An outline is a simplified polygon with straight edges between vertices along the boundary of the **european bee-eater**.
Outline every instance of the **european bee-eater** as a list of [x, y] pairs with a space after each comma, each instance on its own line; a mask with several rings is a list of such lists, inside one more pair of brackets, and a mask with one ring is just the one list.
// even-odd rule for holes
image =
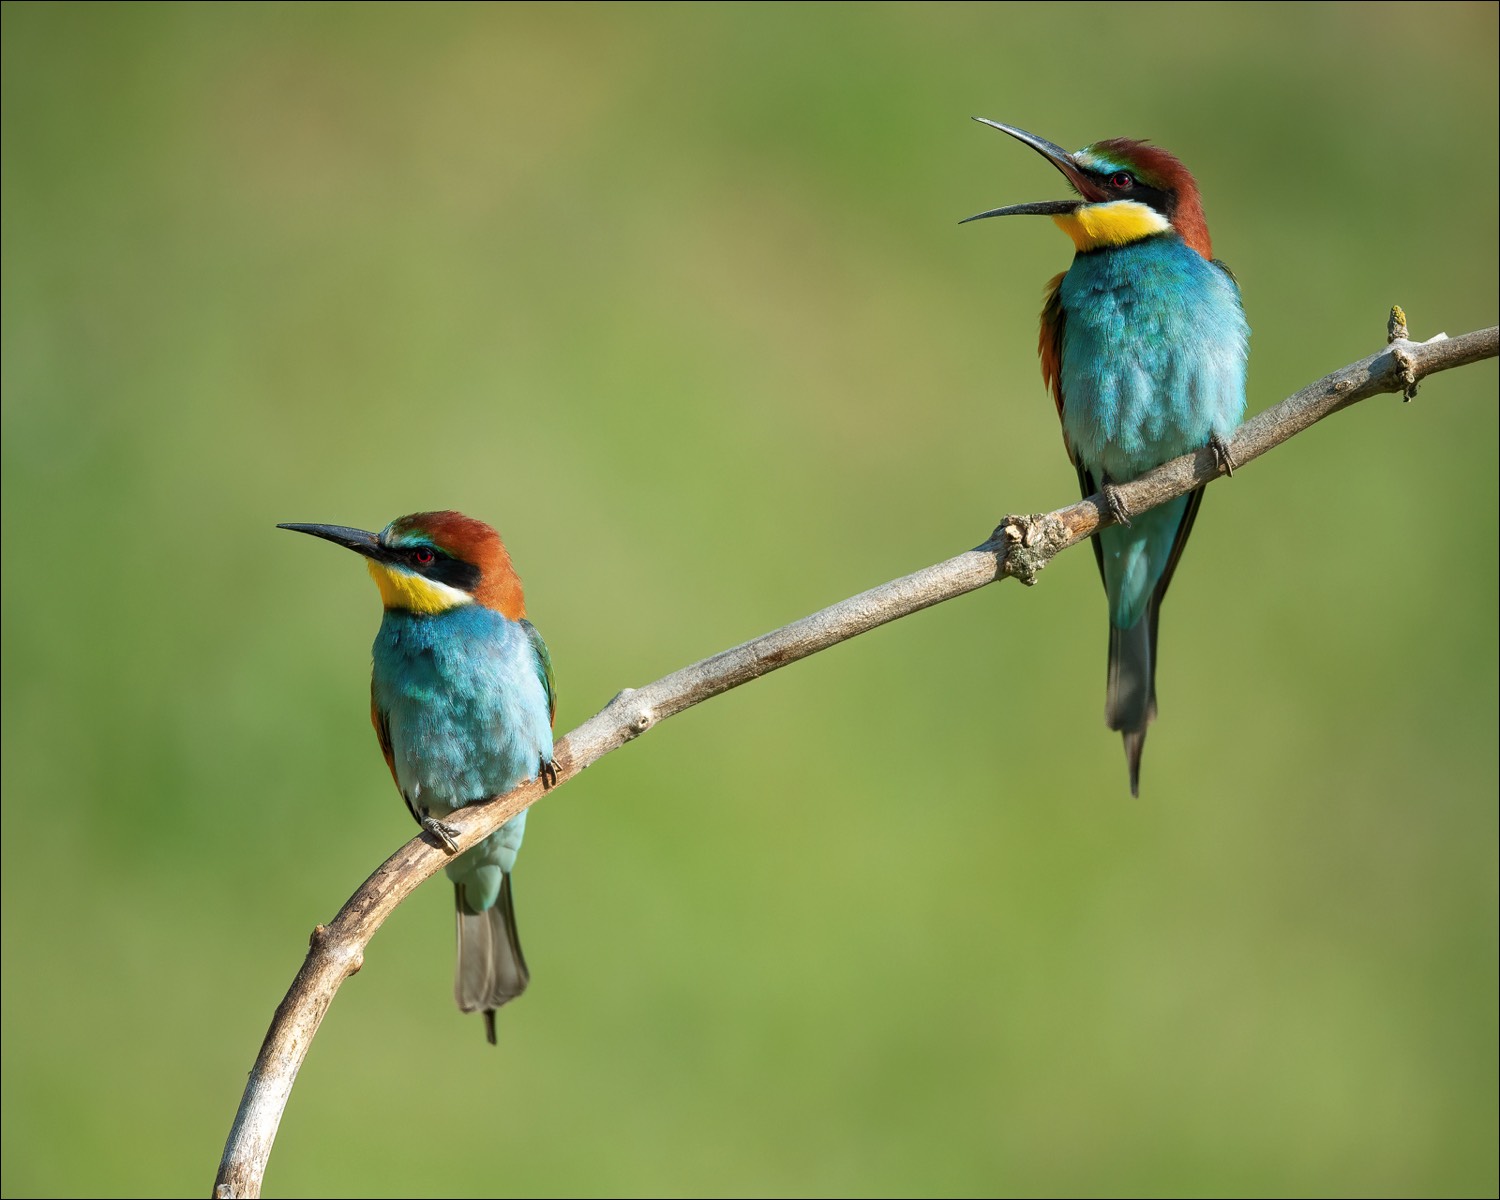
[[[363, 555], [384, 603], [383, 618], [373, 646], [372, 721], [389, 769], [412, 816], [452, 854], [454, 830], [440, 819], [460, 807], [501, 794], [540, 774], [545, 785], [556, 780], [552, 731], [556, 698], [550, 657], [544, 641], [526, 617], [522, 587], [500, 535], [488, 525], [452, 510], [400, 516], [378, 534], [352, 528], [317, 524], [283, 524], [278, 527], [321, 537]], [[517, 935], [510, 875], [525, 830], [525, 811], [445, 867], [455, 886], [457, 930], [456, 1002], [463, 1012], [483, 1011], [488, 1041], [495, 1043], [494, 1010], [524, 992], [530, 977]]]
[[1019, 128], [976, 118], [1032, 147], [1060, 171], [1080, 198], [1013, 205], [987, 211], [965, 220], [1020, 214], [1049, 215], [1077, 248], [1072, 266], [1046, 286], [1039, 342], [1042, 374], [1057, 404], [1067, 448], [1085, 496], [1103, 491], [1118, 522], [1092, 538], [1109, 605], [1110, 627], [1106, 722], [1123, 735], [1132, 795], [1138, 794], [1140, 761], [1147, 728], [1156, 715], [1155, 677], [1159, 610], [1202, 500], [1201, 489], [1130, 519], [1113, 487], [1180, 455], [1211, 445], [1224, 470], [1232, 467], [1224, 441], [1243, 417], [1249, 333], [1236, 280], [1225, 265], [1214, 259], [1197, 184], [1177, 157], [1141, 141], [1119, 138], [1099, 142], [1073, 153]]

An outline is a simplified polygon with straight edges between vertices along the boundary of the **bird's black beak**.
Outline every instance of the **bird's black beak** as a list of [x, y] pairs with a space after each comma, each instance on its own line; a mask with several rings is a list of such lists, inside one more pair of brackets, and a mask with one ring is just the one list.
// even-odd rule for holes
[[[976, 121], [1002, 131], [1034, 149], [1055, 166], [1082, 195], [1089, 199], [1102, 199], [1097, 190], [1071, 154], [1055, 144], [1024, 130], [980, 117], [973, 117]], [[1006, 215], [1059, 215], [1076, 211], [1086, 201], [1076, 200], [1050, 201], [1018, 204], [992, 209], [964, 219], [962, 223], [984, 218]]]
[[386, 557], [385, 550], [381, 545], [376, 534], [355, 528], [321, 524], [281, 523], [277, 527], [318, 537], [335, 543], [369, 558], [379, 560]]

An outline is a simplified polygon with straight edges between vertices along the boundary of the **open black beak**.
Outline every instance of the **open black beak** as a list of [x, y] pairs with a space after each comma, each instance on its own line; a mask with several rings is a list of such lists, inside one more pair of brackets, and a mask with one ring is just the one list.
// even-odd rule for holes
[[[1087, 197], [1094, 191], [1087, 176], [1070, 153], [1053, 143], [1021, 129], [979, 117], [973, 117], [976, 121], [1002, 131], [1034, 149], [1056, 167], [1081, 194]], [[1074, 212], [1083, 204], [1083, 200], [1072, 200], [1025, 203], [995, 208], [964, 219], [962, 223], [984, 218], [1006, 215], [1055, 215]]]
[[335, 543], [370, 558], [379, 560], [386, 557], [385, 551], [379, 542], [376, 534], [350, 527], [320, 524], [280, 523], [277, 527], [318, 537]]

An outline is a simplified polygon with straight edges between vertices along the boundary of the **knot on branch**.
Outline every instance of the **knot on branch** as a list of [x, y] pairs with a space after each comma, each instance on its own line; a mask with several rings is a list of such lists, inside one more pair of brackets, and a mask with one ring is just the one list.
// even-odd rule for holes
[[1068, 544], [1067, 531], [1052, 514], [1007, 515], [995, 529], [985, 546], [1000, 557], [999, 574], [1012, 576], [1027, 586], [1034, 586], [1038, 575], [1056, 554]]
[[1419, 380], [1416, 363], [1407, 347], [1410, 338], [1406, 315], [1400, 305], [1393, 305], [1388, 318], [1387, 339], [1393, 358], [1399, 369], [1399, 377], [1403, 385], [1403, 402], [1409, 402], [1417, 395]]
[[344, 969], [343, 974], [347, 976], [357, 973], [363, 966], [362, 946], [351, 941], [326, 925], [318, 924], [310, 935], [309, 944], [312, 951], [328, 961], [340, 963]]
[[[656, 722], [656, 714], [651, 708], [643, 705], [637, 708], [634, 713], [620, 715], [623, 740], [628, 742], [649, 730]], [[605, 708], [612, 709], [624, 703], [637, 689], [627, 688], [620, 691]]]
[[1419, 383], [1415, 361], [1407, 349], [1405, 340], [1392, 343], [1391, 354], [1399, 369], [1399, 377], [1402, 383], [1403, 402], [1410, 402], [1417, 394]]

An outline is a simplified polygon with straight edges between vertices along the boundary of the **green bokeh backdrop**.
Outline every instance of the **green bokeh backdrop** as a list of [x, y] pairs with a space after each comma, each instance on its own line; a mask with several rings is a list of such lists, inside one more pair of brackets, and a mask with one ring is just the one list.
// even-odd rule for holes
[[[556, 661], [566, 730], [618, 691], [978, 542], [1004, 512], [1057, 507], [1075, 487], [1033, 359], [1040, 289], [1072, 251], [1047, 221], [955, 224], [980, 208], [1059, 195], [1055, 172], [969, 115], [1010, 121], [1071, 146], [1119, 134], [1154, 137], [1190, 163], [1253, 322], [1251, 410], [1382, 344], [1387, 306], [1403, 303], [1419, 338], [1496, 320], [1496, 10], [1494, 6], [469, 6], [4, 6], [4, 1192], [57, 1195], [206, 1193], [253, 1054], [308, 935], [410, 831], [364, 712], [377, 595], [352, 557], [272, 528], [284, 519], [378, 526], [402, 511], [457, 506], [502, 528]], [[394, 915], [333, 1007], [292, 1098], [266, 1181], [271, 1195], [1492, 1194], [1496, 1187], [1496, 374], [1493, 362], [1430, 380], [1415, 403], [1374, 399], [1213, 488], [1165, 614], [1161, 698], [1138, 803], [1129, 801], [1120, 743], [1101, 726], [1106, 620], [1090, 554], [1065, 554], [1031, 591], [1009, 584], [938, 607], [693, 710], [590, 770], [535, 811], [516, 886], [534, 986], [504, 1017], [497, 1051], [450, 1004], [450, 892], [435, 882]]]

